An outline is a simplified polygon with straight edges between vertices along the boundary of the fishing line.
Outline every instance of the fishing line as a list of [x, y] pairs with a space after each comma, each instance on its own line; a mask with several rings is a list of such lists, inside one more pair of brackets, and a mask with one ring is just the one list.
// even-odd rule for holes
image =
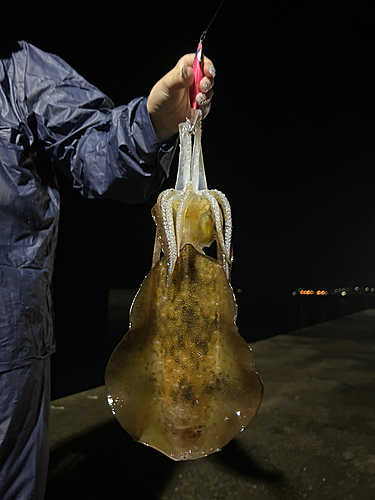
[[219, 5], [214, 14], [206, 29], [206, 30], [203, 31], [199, 42], [202, 43], [208, 33], [208, 31], [212, 24], [215, 18], [223, 4], [225, 0], [222, 0]]

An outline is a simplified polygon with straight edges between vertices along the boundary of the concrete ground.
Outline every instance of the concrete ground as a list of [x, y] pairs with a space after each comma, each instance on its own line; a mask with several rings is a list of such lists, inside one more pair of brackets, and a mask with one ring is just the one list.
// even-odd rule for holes
[[104, 386], [53, 401], [51, 408], [51, 449], [49, 479], [46, 500], [122, 499], [133, 500], [209, 500], [217, 499], [288, 500], [306, 499], [311, 500], [371, 500], [375, 498], [375, 361], [375, 310], [371, 309], [257, 342], [252, 345], [258, 370], [264, 382], [265, 394], [259, 413], [247, 429], [218, 453], [195, 461], [175, 462], [155, 450], [134, 442], [121, 428], [107, 406]]

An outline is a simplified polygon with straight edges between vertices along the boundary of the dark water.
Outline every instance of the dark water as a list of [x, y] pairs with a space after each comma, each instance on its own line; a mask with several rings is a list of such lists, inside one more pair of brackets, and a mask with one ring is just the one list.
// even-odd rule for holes
[[284, 333], [350, 314], [359, 311], [375, 307], [375, 297], [374, 293], [364, 294], [349, 293], [345, 296], [331, 293], [327, 296], [314, 296], [271, 295], [261, 298], [253, 298], [249, 295], [237, 294], [237, 300], [239, 312], [237, 322], [241, 334], [249, 343]]
[[[85, 390], [104, 384], [104, 372], [111, 353], [128, 329], [128, 312], [136, 291], [135, 289], [110, 290], [104, 297], [98, 297], [97, 302], [93, 304], [93, 296], [86, 301], [82, 300], [74, 315], [68, 315], [61, 313], [56, 315], [57, 352], [52, 356], [52, 398], [54, 399]], [[238, 315], [237, 325], [241, 335], [250, 343], [366, 309], [375, 308], [375, 293], [348, 293], [345, 297], [338, 294], [331, 294], [327, 296], [293, 296], [289, 294], [270, 294], [262, 296], [237, 292]]]

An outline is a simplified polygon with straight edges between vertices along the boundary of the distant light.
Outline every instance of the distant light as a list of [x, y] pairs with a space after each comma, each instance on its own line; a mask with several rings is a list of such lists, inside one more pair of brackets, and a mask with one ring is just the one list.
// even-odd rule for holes
[[296, 296], [297, 294], [296, 290], [295, 292], [294, 290], [292, 293], [293, 296]]
[[355, 288], [356, 293], [357, 292], [358, 292], [360, 288], [357, 286]]
[[344, 296], [348, 293], [346, 291], [342, 291], [341, 294], [343, 296]]
[[242, 289], [240, 288], [238, 288], [236, 292], [238, 293], [236, 294], [241, 294], [242, 293]]
[[369, 287], [365, 287], [365, 291], [367, 292], [371, 289]]

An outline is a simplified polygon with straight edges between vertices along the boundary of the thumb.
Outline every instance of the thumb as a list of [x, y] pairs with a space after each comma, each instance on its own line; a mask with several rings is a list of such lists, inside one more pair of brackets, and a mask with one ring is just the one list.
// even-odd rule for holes
[[180, 59], [174, 69], [170, 72], [168, 81], [168, 85], [171, 90], [176, 89], [180, 89], [189, 88], [194, 82], [194, 75], [192, 66], [194, 59], [194, 54], [188, 54]]
[[181, 69], [181, 80], [182, 78], [181, 86], [184, 87], [190, 87], [194, 82], [194, 74], [193, 70], [194, 69], [189, 66], [183, 66]]

